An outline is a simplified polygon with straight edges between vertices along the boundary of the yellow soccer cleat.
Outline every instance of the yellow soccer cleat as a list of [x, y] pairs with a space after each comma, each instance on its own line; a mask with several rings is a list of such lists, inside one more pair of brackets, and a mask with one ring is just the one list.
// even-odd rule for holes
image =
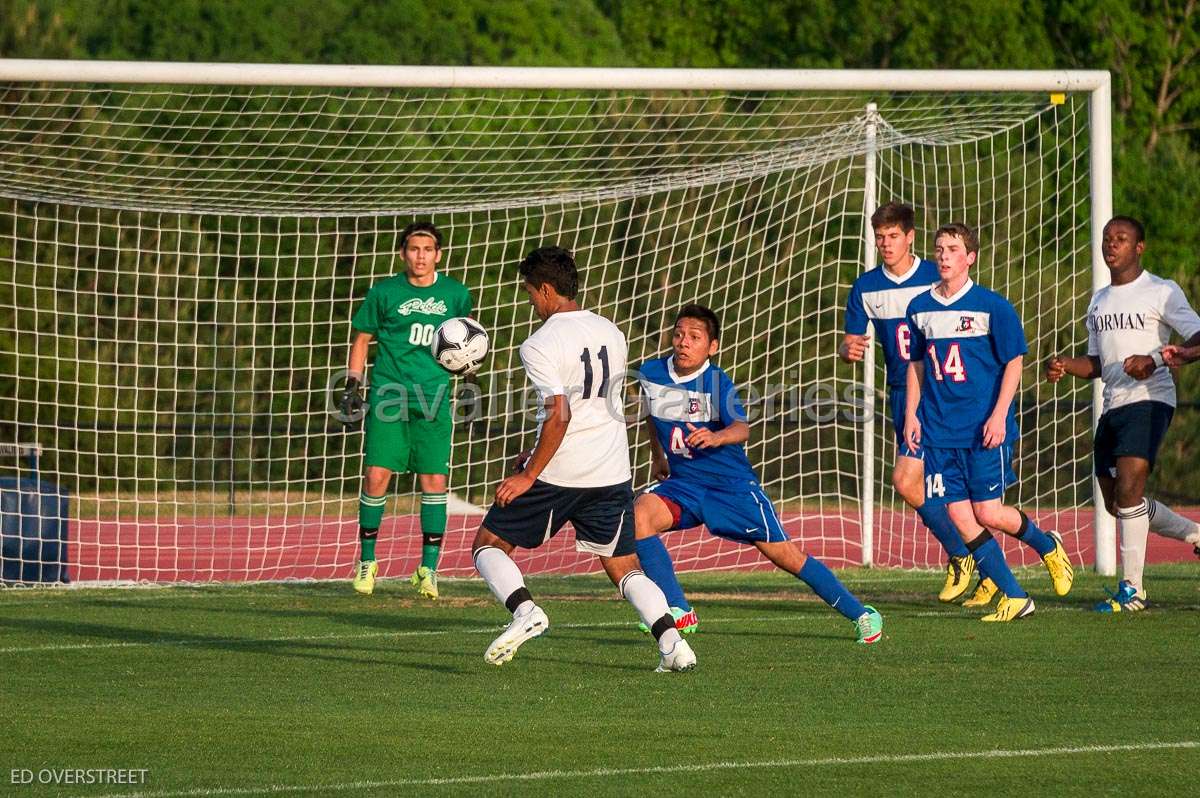
[[374, 589], [376, 575], [378, 571], [378, 563], [374, 560], [360, 560], [356, 568], [352, 584], [355, 591], [364, 595], [370, 595]]
[[1047, 532], [1055, 540], [1055, 549], [1042, 558], [1045, 566], [1052, 580], [1053, 586], [1057, 595], [1064, 596], [1070, 592], [1073, 582], [1073, 568], [1062, 544], [1061, 536], [1055, 532]]
[[981, 576], [972, 596], [962, 603], [963, 608], [983, 608], [989, 605], [998, 592], [996, 585], [991, 579]]
[[969, 554], [964, 557], [951, 557], [946, 568], [946, 581], [938, 596], [939, 600], [943, 602], [952, 602], [962, 597], [968, 588], [972, 577], [976, 570], [973, 556]]
[[1032, 597], [1012, 598], [1002, 596], [998, 604], [996, 612], [982, 617], [980, 621], [989, 622], [1007, 622], [1027, 617], [1033, 614], [1035, 607]]
[[417, 570], [410, 578], [410, 583], [417, 587], [418, 593], [421, 597], [433, 600], [438, 599], [437, 575], [435, 571], [425, 566], [420, 566]]

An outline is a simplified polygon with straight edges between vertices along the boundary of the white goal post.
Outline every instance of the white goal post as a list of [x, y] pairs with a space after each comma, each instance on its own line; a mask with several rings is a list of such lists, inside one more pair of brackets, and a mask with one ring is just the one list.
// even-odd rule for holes
[[[577, 253], [585, 303], [616, 320], [630, 340], [630, 363], [665, 352], [674, 310], [689, 300], [711, 304], [723, 318], [721, 362], [762, 422], [747, 449], [789, 530], [807, 549], [833, 563], [917, 567], [938, 565], [937, 547], [891, 491], [892, 433], [874, 357], [854, 369], [835, 361], [843, 307], [852, 276], [875, 263], [869, 216], [877, 204], [896, 198], [917, 208], [919, 252], [927, 254], [937, 225], [962, 220], [983, 233], [978, 278], [1016, 303], [1031, 343], [1021, 394], [1020, 502], [1045, 516], [1106, 576], [1116, 572], [1115, 528], [1090, 473], [1090, 434], [1102, 410], [1099, 384], [1035, 385], [1038, 362], [1052, 351], [1083, 348], [1082, 308], [1109, 276], [1100, 253], [1102, 225], [1112, 214], [1111, 76], [1105, 71], [935, 71], [526, 68], [208, 64], [0, 59], [0, 443], [34, 440], [43, 452], [39, 478], [70, 495], [66, 572], [78, 583], [345, 578], [355, 558], [361, 436], [329, 421], [328, 388], [348, 349], [350, 315], [373, 281], [401, 270], [395, 234], [410, 221], [430, 218], [448, 233], [443, 269], [469, 286], [494, 343], [482, 389], [456, 427], [450, 486], [457, 498], [443, 555], [446, 575], [467, 575], [475, 514], [513, 453], [532, 440], [515, 348], [534, 326], [517, 290], [512, 266], [531, 247], [558, 242]], [[389, 503], [380, 541], [387, 575], [405, 575], [419, 546], [410, 479], [401, 478]], [[681, 569], [758, 567], [757, 558], [702, 534], [679, 532], [666, 539]], [[531, 572], [570, 573], [589, 566], [559, 541], [524, 561]], [[5, 562], [30, 555], [29, 526], [5, 519]], [[647, 455], [639, 428], [631, 428], [636, 486], [645, 484]], [[0, 476], [19, 476], [21, 461], [10, 456]]]

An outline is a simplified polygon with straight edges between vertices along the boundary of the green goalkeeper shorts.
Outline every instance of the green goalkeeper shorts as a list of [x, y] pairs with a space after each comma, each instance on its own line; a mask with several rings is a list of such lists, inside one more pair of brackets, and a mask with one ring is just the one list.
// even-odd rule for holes
[[453, 433], [452, 420], [449, 412], [440, 413], [432, 419], [427, 419], [419, 409], [413, 408], [407, 414], [408, 418], [394, 418], [398, 413], [389, 413], [382, 419], [369, 410], [366, 415], [364, 431], [364, 466], [380, 466], [399, 473], [409, 472], [419, 474], [448, 474]]

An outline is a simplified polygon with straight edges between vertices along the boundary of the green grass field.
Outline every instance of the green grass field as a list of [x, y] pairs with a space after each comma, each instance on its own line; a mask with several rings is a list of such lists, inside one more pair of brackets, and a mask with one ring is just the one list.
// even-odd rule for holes
[[[941, 578], [928, 572], [845, 571], [846, 583], [885, 614], [885, 641], [871, 648], [855, 646], [851, 626], [784, 574], [684, 575], [702, 622], [693, 640], [700, 666], [691, 674], [656, 674], [654, 646], [634, 630], [631, 611], [605, 582], [589, 577], [530, 579], [530, 587], [551, 618], [552, 628], [500, 669], [483, 663], [482, 652], [507, 618], [480, 582], [445, 582], [438, 604], [415, 603], [406, 584], [385, 581], [373, 597], [356, 597], [346, 584], [223, 586], [133, 590], [0, 590], [0, 793], [7, 795], [297, 796], [322, 795], [776, 795], [783, 794], [1018, 795], [1176, 794], [1200, 752], [1200, 724], [1195, 677], [1200, 657], [1200, 563], [1148, 568], [1153, 612], [1113, 617], [1091, 613], [1102, 579], [1083, 573], [1067, 600], [1054, 599], [1042, 571], [1021, 574], [1040, 604], [1033, 619], [1005, 625], [984, 625], [968, 612], [931, 601]], [[13, 786], [12, 769], [145, 768], [142, 785]]]

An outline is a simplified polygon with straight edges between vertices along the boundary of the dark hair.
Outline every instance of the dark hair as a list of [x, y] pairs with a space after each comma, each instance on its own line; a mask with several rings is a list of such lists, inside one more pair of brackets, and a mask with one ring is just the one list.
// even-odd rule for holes
[[1132, 217], [1123, 215], [1118, 215], [1113, 217], [1105, 224], [1105, 228], [1116, 222], [1127, 224], [1134, 230], [1137, 238], [1135, 244], [1145, 241], [1145, 229], [1143, 224], [1138, 220]]
[[555, 246], [548, 246], [533, 250], [519, 263], [519, 270], [523, 280], [535, 288], [539, 288], [548, 282], [562, 298], [574, 299], [578, 291], [578, 277], [576, 264], [572, 255], [568, 250]]
[[960, 238], [963, 242], [968, 253], [978, 253], [980, 248], [978, 236], [971, 228], [964, 224], [959, 222], [954, 222], [940, 226], [935, 233], [934, 237], [935, 245], [937, 239], [943, 236], [952, 236]]
[[692, 303], [684, 306], [677, 315], [675, 325], [682, 319], [687, 318], [695, 319], [705, 323], [711, 340], [719, 340], [720, 328], [718, 317], [709, 307]]
[[400, 247], [403, 252], [407, 247], [407, 242], [410, 237], [416, 234], [421, 234], [429, 236], [433, 238], [437, 249], [441, 249], [442, 243], [442, 234], [433, 223], [421, 221], [412, 223], [405, 227], [400, 235]]
[[876, 209], [871, 218], [872, 229], [877, 230], [882, 227], [895, 225], [899, 225], [905, 234], [915, 229], [914, 218], [914, 211], [911, 206], [895, 202], [889, 202]]

